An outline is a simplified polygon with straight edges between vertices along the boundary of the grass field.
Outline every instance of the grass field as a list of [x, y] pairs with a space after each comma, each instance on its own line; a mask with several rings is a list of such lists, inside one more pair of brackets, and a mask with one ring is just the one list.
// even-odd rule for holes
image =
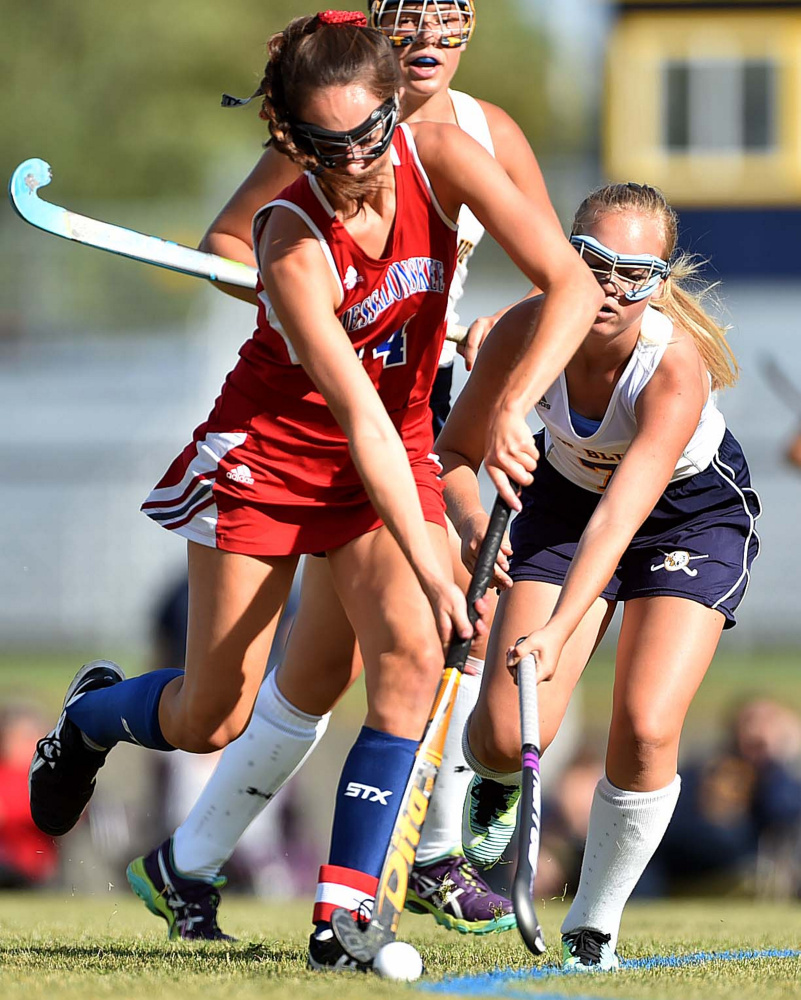
[[[550, 947], [544, 962], [533, 962], [514, 932], [481, 939], [446, 933], [427, 918], [405, 915], [400, 936], [420, 948], [428, 971], [416, 986], [399, 986], [365, 976], [311, 974], [304, 969], [311, 903], [294, 901], [283, 905], [228, 895], [223, 902], [221, 924], [241, 940], [233, 945], [185, 945], [166, 942], [162, 925], [119, 885], [101, 893], [93, 881], [93, 895], [0, 893], [0, 998], [83, 1000], [120, 997], [141, 1000], [179, 995], [180, 1000], [271, 997], [280, 1000], [442, 995], [446, 996], [615, 998], [619, 1000], [772, 1000], [801, 998], [801, 959], [797, 957], [750, 957], [694, 960], [696, 954], [801, 950], [801, 905], [733, 900], [632, 905], [625, 916], [620, 952], [630, 966], [616, 976], [569, 977], [543, 974], [542, 967], [558, 963], [558, 928], [566, 906], [559, 900], [540, 905], [540, 912]], [[719, 739], [721, 722], [733, 701], [759, 690], [801, 709], [801, 680], [797, 652], [741, 653], [731, 645], [719, 655], [692, 708], [687, 727], [690, 743]], [[0, 700], [31, 696], [55, 713], [66, 684], [82, 660], [98, 654], [0, 655]], [[583, 678], [586, 727], [606, 728], [611, 691], [611, 662], [601, 655]], [[362, 693], [354, 691], [339, 718], [343, 754], [361, 714]], [[679, 956], [673, 965], [650, 960]], [[324, 771], [322, 762], [306, 769], [313, 774]], [[320, 787], [320, 798], [334, 779], [329, 777]], [[319, 820], [322, 832], [328, 829], [328, 817]]]
[[[788, 1000], [801, 995], [801, 957], [776, 957], [706, 960], [673, 967], [648, 964], [612, 975], [576, 976], [542, 976], [540, 968], [557, 960], [558, 927], [566, 906], [561, 902], [545, 903], [540, 913], [550, 946], [545, 962], [533, 962], [514, 932], [471, 939], [443, 931], [426, 917], [404, 916], [401, 936], [420, 949], [427, 967], [426, 977], [414, 986], [399, 985], [356, 974], [318, 974], [305, 971], [305, 945], [311, 904], [299, 901], [284, 905], [229, 898], [224, 901], [221, 923], [241, 940], [234, 944], [190, 945], [166, 942], [162, 924], [120, 888], [113, 888], [105, 898], [4, 894], [0, 911], [0, 997], [70, 1000], [121, 997], [137, 1000], [166, 997], [211, 1000], [224, 997], [311, 1000], [328, 996], [346, 1000], [382, 996], [590, 997], [635, 1000], [655, 998], [755, 1000]], [[720, 901], [712, 903], [671, 903], [630, 906], [624, 922], [620, 954], [629, 960], [710, 953], [769, 950], [798, 950], [801, 946], [801, 909], [796, 905]]]

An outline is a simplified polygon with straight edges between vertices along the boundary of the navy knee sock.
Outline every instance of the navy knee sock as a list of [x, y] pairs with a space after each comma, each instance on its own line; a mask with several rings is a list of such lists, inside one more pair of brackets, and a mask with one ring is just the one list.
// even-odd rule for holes
[[121, 741], [165, 751], [176, 749], [163, 737], [158, 719], [158, 707], [163, 689], [173, 679], [183, 675], [183, 671], [175, 669], [164, 669], [147, 673], [105, 688], [87, 692], [67, 709], [67, 716], [91, 741], [101, 747], [109, 748]]
[[364, 726], [345, 763], [339, 783], [328, 864], [321, 867], [314, 918], [316, 925], [326, 924], [337, 905], [357, 910], [360, 900], [372, 899], [414, 760], [419, 742], [398, 737]]

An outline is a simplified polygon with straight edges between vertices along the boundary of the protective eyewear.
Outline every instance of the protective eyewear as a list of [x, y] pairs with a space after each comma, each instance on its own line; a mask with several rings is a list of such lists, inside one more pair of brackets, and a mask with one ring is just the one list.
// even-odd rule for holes
[[335, 131], [304, 122], [293, 122], [291, 128], [297, 145], [316, 159], [323, 168], [334, 169], [353, 161], [373, 161], [381, 157], [389, 149], [399, 116], [399, 102], [397, 96], [393, 95], [372, 113], [364, 122], [349, 131]]
[[407, 0], [372, 0], [370, 12], [370, 25], [387, 36], [395, 47], [410, 46], [425, 31], [439, 32], [439, 43], [442, 47], [455, 48], [467, 45], [475, 27], [475, 11], [474, 0]]
[[654, 293], [660, 282], [666, 280], [670, 275], [670, 263], [651, 254], [631, 255], [617, 254], [590, 236], [573, 234], [570, 238], [570, 242], [577, 250], [597, 279], [602, 284], [612, 283], [629, 302], [641, 301]]

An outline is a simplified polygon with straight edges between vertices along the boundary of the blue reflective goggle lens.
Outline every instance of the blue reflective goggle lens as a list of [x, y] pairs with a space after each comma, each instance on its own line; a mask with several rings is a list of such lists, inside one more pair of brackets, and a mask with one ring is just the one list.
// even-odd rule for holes
[[298, 146], [311, 155], [325, 168], [333, 169], [346, 164], [352, 160], [371, 161], [378, 159], [389, 149], [399, 116], [399, 103], [396, 95], [386, 101], [363, 122], [354, 129], [347, 131], [334, 131], [312, 124], [301, 122], [292, 123], [292, 133]]
[[370, 25], [385, 34], [395, 47], [411, 45], [424, 29], [439, 31], [441, 46], [449, 48], [459, 47], [467, 44], [475, 27], [475, 8], [473, 0], [373, 0], [370, 12]]
[[570, 238], [570, 242], [577, 250], [597, 279], [602, 283], [612, 282], [630, 302], [641, 301], [653, 294], [660, 282], [666, 280], [670, 274], [670, 266], [668, 262], [651, 254], [633, 255], [622, 255], [616, 253], [592, 237], [574, 234]]

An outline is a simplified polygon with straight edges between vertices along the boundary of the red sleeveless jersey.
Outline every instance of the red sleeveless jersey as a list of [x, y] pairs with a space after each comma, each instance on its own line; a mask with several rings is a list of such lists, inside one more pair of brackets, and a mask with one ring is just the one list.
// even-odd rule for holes
[[[337, 546], [380, 525], [349, 452], [347, 440], [320, 393], [297, 360], [260, 284], [257, 329], [240, 351], [240, 360], [228, 377], [212, 412], [142, 505], [144, 512], [163, 526], [198, 542], [232, 551], [266, 556], [319, 551]], [[391, 153], [396, 182], [396, 215], [384, 257], [376, 259], [364, 253], [340, 222], [314, 177], [306, 173], [255, 216], [254, 235], [258, 237], [268, 212], [278, 205], [298, 214], [316, 237], [342, 292], [336, 312], [405, 445], [426, 519], [444, 525], [441, 484], [437, 480], [438, 465], [431, 455], [433, 436], [428, 402], [445, 334], [449, 289], [457, 258], [457, 226], [442, 213], [418, 158], [410, 130], [402, 125], [394, 135]]]
[[[457, 227], [440, 209], [417, 155], [410, 130], [403, 125], [396, 131], [391, 151], [396, 181], [396, 216], [384, 257], [375, 259], [364, 252], [339, 220], [316, 179], [306, 173], [257, 214], [253, 226], [256, 246], [268, 212], [278, 205], [297, 213], [317, 237], [342, 294], [336, 313], [402, 438], [411, 459], [430, 453], [433, 440], [428, 402], [445, 334], [448, 293], [456, 263]], [[349, 456], [346, 438], [316, 387], [297, 360], [260, 282], [258, 324], [253, 336], [240, 350], [240, 362], [227, 379], [231, 386], [261, 405], [261, 418], [272, 426], [259, 428], [266, 436], [260, 495], [261, 502], [287, 502], [286, 489], [301, 502], [326, 503], [316, 490], [361, 488], [361, 480]]]

